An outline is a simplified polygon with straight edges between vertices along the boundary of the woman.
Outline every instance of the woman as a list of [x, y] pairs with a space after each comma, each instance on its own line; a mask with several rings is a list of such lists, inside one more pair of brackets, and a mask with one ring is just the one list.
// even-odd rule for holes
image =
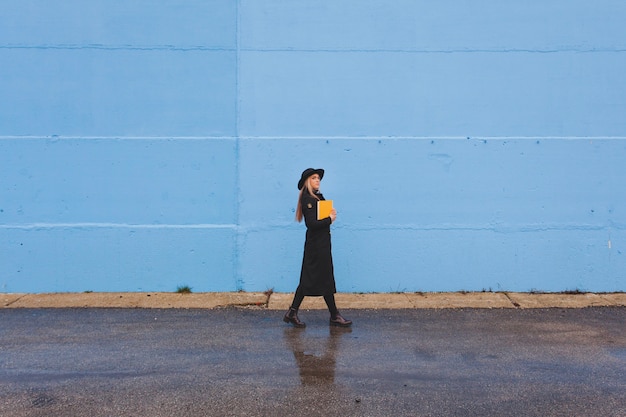
[[303, 260], [300, 279], [291, 307], [284, 317], [284, 321], [292, 324], [296, 327], [305, 327], [305, 323], [299, 320], [297, 312], [305, 296], [323, 296], [330, 313], [330, 325], [336, 326], [347, 327], [351, 325], [353, 321], [347, 320], [340, 315], [336, 307], [334, 295], [336, 291], [331, 251], [330, 225], [336, 220], [336, 210], [332, 210], [329, 217], [317, 220], [317, 202], [325, 198], [320, 192], [320, 182], [324, 175], [324, 170], [309, 168], [304, 170], [298, 183], [300, 193], [296, 211], [296, 221], [301, 222], [303, 217], [307, 228]]

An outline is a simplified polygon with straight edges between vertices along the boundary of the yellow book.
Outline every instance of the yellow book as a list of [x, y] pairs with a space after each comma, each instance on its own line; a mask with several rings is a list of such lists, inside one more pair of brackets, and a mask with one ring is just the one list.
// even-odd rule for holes
[[331, 212], [333, 208], [333, 200], [319, 200], [317, 203], [317, 219], [320, 220], [329, 217]]

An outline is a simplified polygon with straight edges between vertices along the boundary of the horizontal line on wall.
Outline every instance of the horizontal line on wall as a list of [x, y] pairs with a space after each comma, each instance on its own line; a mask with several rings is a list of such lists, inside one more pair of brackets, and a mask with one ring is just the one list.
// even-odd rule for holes
[[83, 136], [41, 135], [25, 135], [21, 136], [15, 135], [6, 135], [4, 136], [0, 136], [0, 140], [44, 140], [51, 141], [74, 140], [160, 140], [164, 141], [173, 140], [236, 140], [237, 136], [118, 136]]
[[488, 231], [498, 233], [526, 233], [552, 231], [565, 231], [569, 230], [582, 231], [621, 230], [626, 229], [626, 224], [612, 222], [601, 224], [559, 223], [541, 224], [478, 224], [474, 225], [452, 224], [419, 225], [409, 224], [374, 224], [370, 227], [343, 225], [337, 227], [337, 229], [344, 229], [352, 231], [393, 231], [404, 230], [427, 231]]
[[[333, 228], [338, 231], [342, 230], [362, 232], [373, 231], [486, 231], [498, 233], [519, 233], [572, 230], [579, 231], [626, 230], [626, 224], [610, 222], [605, 224], [585, 224], [575, 223], [553, 224], [478, 224], [474, 225], [452, 224], [419, 225], [413, 224], [376, 224], [355, 226], [347, 224], [338, 225]], [[138, 224], [102, 223], [54, 223], [6, 224], [0, 225], [0, 229], [23, 230], [62, 229], [148, 229], [152, 230], [167, 229], [181, 229], [200, 230], [223, 229], [237, 230], [244, 233], [255, 232], [261, 232], [287, 228], [295, 229], [299, 227], [291, 222], [287, 223], [256, 225], [245, 224], [240, 225], [232, 224]]]
[[276, 140], [309, 139], [332, 140], [625, 140], [626, 136], [320, 136], [286, 136], [240, 136], [240, 139], [247, 140]]
[[269, 47], [247, 48], [226, 47], [214, 46], [192, 45], [142, 45], [112, 44], [8, 44], [0, 45], [0, 49], [83, 50], [101, 50], [114, 51], [118, 50], [159, 51], [173, 51], [180, 52], [195, 51], [218, 52], [257, 52], [264, 53], [287, 52], [324, 53], [395, 53], [418, 54], [441, 54], [464, 53], [530, 53], [543, 54], [566, 53], [621, 53], [626, 52], [625, 48], [592, 47], [582, 48], [577, 46], [554, 48], [462, 48], [440, 49], [414, 48], [354, 48], [350, 47], [324, 48]]
[[31, 223], [29, 224], [1, 224], [0, 229], [36, 230], [37, 229], [66, 229], [70, 228], [79, 229], [99, 228], [122, 229], [236, 229], [238, 225], [232, 224], [133, 224], [111, 223]]
[[[566, 223], [524, 224], [474, 224], [470, 225], [466, 224], [450, 224], [446, 223], [436, 224], [387, 224], [377, 223], [365, 224], [361, 222], [355, 225], [343, 222], [332, 227], [336, 231], [365, 232], [372, 231], [376, 232], [383, 231], [464, 231], [472, 232], [485, 231], [499, 233], [526, 233], [552, 231], [565, 231], [569, 230], [584, 231], [619, 230], [626, 230], [626, 224], [611, 222], [600, 224]], [[275, 230], [278, 228], [283, 229], [302, 230], [302, 226], [293, 221], [271, 224], [256, 224], [244, 223], [237, 228], [241, 233], [259, 232], [267, 232]]]
[[532, 53], [543, 54], [566, 53], [621, 53], [626, 52], [625, 48], [583, 48], [573, 47], [551, 48], [538, 48], [534, 49], [528, 48], [507, 48], [447, 49], [387, 48], [292, 48], [285, 47], [281, 48], [241, 48], [240, 52], [266, 52], [270, 53], [275, 52], [297, 52], [320, 53], [395, 53], [418, 54], [442, 54], [465, 53]]
[[164, 141], [177, 140], [235, 140], [239, 139], [244, 140], [625, 140], [626, 136], [408, 136], [404, 135], [400, 136], [325, 136], [321, 135], [301, 136], [252, 136], [246, 135], [238, 136], [66, 136], [54, 135], [55, 136], [32, 135], [24, 136], [13, 135], [9, 136], [0, 136], [0, 140], [44, 140], [51, 141], [74, 140], [160, 140]]
[[128, 50], [151, 51], [181, 51], [179, 52], [194, 51], [221, 52], [235, 52], [238, 50], [234, 47], [215, 47], [196, 45], [181, 46], [173, 45], [118, 45], [96, 44], [42, 44], [38, 45], [30, 44], [8, 44], [6, 45], [0, 45], [0, 49], [39, 49], [44, 50], [48, 49], [57, 50]]

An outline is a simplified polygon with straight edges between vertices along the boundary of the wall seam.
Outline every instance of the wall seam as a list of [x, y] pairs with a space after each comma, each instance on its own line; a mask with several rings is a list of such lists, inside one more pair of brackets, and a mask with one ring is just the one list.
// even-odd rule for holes
[[601, 135], [587, 136], [556, 136], [552, 135], [544, 136], [481, 136], [477, 135], [467, 136], [415, 136], [409, 135], [357, 136], [342, 135], [338, 136], [318, 135], [298, 136], [286, 134], [278, 136], [274, 135], [261, 136], [247, 135], [225, 136], [122, 136], [115, 135], [107, 136], [60, 136], [30, 135], [26, 136], [8, 135], [0, 136], [0, 141], [21, 140], [42, 140], [53, 141], [76, 140], [111, 140], [126, 141], [157, 140], [170, 141], [188, 140], [192, 141], [211, 140], [231, 140], [237, 142], [243, 140], [307, 140], [311, 139], [330, 140], [626, 140], [626, 136]]
[[240, 251], [242, 244], [240, 217], [241, 183], [240, 142], [240, 123], [241, 125], [240, 104], [241, 97], [240, 90], [240, 20], [241, 0], [237, 0], [235, 6], [236, 10], [235, 33], [235, 72], [235, 114], [235, 180], [236, 190], [234, 222], [235, 222], [235, 228], [233, 262], [233, 270], [235, 287], [238, 292], [244, 290], [244, 283], [241, 274], [242, 269], [240, 263], [241, 262]]

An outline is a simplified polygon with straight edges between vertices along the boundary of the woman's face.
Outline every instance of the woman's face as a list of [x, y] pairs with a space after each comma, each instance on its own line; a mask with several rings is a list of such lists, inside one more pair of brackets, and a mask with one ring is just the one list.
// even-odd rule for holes
[[313, 190], [318, 191], [320, 187], [320, 177], [318, 174], [314, 174], [310, 177], [309, 178], [309, 183], [311, 186]]

